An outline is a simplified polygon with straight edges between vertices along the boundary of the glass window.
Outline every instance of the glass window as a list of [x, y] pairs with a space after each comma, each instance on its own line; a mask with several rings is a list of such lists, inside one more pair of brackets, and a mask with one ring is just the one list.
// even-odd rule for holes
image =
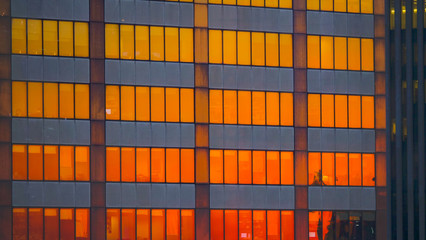
[[135, 240], [135, 209], [122, 209], [122, 219], [121, 228], [122, 226], [121, 233], [121, 239], [131, 240]]
[[121, 232], [120, 234], [121, 226], [120, 213], [120, 209], [106, 209], [106, 220], [107, 228], [106, 226], [107, 231], [106, 236], [108, 240], [120, 240], [121, 238]]
[[89, 209], [76, 209], [76, 224], [75, 228], [76, 234], [76, 239], [87, 240], [91, 239], [90, 238], [90, 216]]
[[238, 34], [237, 40], [238, 44], [238, 65], [250, 65], [251, 54], [250, 47], [250, 32], [246, 32], [240, 31], [236, 34]]
[[348, 0], [348, 12], [355, 13], [359, 13], [360, 11], [360, 4], [359, 0]]
[[163, 61], [164, 59], [164, 28], [162, 27], [157, 27], [151, 26], [150, 29], [150, 41], [151, 45], [150, 46], [151, 56], [151, 60], [156, 61]]
[[[373, 39], [361, 39], [361, 47], [362, 67], [362, 71], [373, 71], [374, 69], [374, 52]], [[365, 0], [361, 0], [363, 1]]]
[[120, 95], [119, 86], [107, 85], [106, 88], [106, 98], [105, 102], [106, 106], [106, 119], [111, 120], [119, 120], [120, 118], [120, 105], [119, 103], [120, 99]]
[[105, 57], [108, 58], [119, 58], [119, 26], [116, 24], [105, 24]]
[[[266, 65], [269, 66], [278, 66], [279, 60], [278, 34], [272, 33], [266, 33], [265, 37], [266, 43]], [[273, 1], [270, 1], [266, 0], [266, 3], [271, 2]]]
[[238, 168], [237, 155], [237, 151], [235, 150], [224, 150], [224, 175], [225, 179], [224, 179], [226, 184], [236, 184], [237, 182], [237, 172]]
[[330, 186], [336, 185], [334, 180], [335, 178], [335, 168], [334, 153], [322, 153], [322, 181], [323, 185]]
[[319, 0], [307, 0], [307, 9], [310, 10], [319, 10]]
[[286, 126], [292, 126], [293, 124], [293, 93], [280, 93], [280, 117], [281, 125]]
[[181, 122], [193, 122], [194, 120], [194, 90], [189, 88], [181, 88], [180, 91], [180, 100]]
[[89, 117], [89, 85], [87, 84], [75, 84], [75, 117], [81, 119], [88, 119]]
[[281, 184], [284, 185], [293, 185], [294, 183], [294, 161], [293, 152], [281, 152]]
[[74, 84], [62, 84], [62, 82], [59, 86], [59, 93], [60, 101], [59, 105], [60, 109], [60, 118], [74, 118]]
[[149, 182], [150, 180], [151, 161], [150, 153], [150, 149], [148, 148], [137, 148], [136, 151], [136, 181], [139, 182]]
[[223, 210], [210, 210], [210, 239], [213, 240], [223, 240], [224, 238], [224, 217]]
[[374, 97], [372, 96], [362, 96], [362, 128], [374, 128]]
[[28, 117], [42, 117], [43, 113], [42, 100], [42, 93], [43, 95], [42, 87], [42, 83], [38, 82], [28, 82]]
[[180, 171], [179, 173], [180, 166], [179, 157], [180, 159], [179, 153], [179, 149], [166, 149], [166, 182], [176, 183], [180, 181]]
[[[265, 37], [264, 33], [258, 32], [252, 32], [251, 44], [252, 56], [252, 62], [251, 60], [252, 65], [260, 66], [264, 66], [265, 64]], [[264, 1], [262, 0], [258, 0], [262, 2]]]
[[28, 19], [27, 23], [28, 29], [28, 54], [39, 55], [43, 54], [42, 53], [42, 20]]
[[[324, 69], [333, 69], [334, 67], [333, 56], [334, 58], [333, 49], [334, 49], [333, 44], [333, 37], [325, 36], [321, 36], [321, 68]], [[324, 2], [331, 2], [333, 1], [327, 0], [321, 0], [322, 4]]]
[[58, 21], [47, 20], [43, 20], [43, 43], [44, 55], [58, 56]]
[[290, 34], [280, 34], [280, 47], [279, 45], [280, 51], [280, 66], [283, 67], [292, 67], [293, 65], [293, 42], [292, 35]]
[[154, 209], [150, 210], [152, 211], [152, 239], [165, 240], [165, 210], [161, 209]]
[[15, 54], [26, 54], [27, 42], [26, 20], [27, 19], [12, 18], [12, 37], [11, 35], [12, 41], [12, 53]]
[[309, 214], [309, 240], [318, 240], [322, 239], [322, 226], [321, 211], [310, 211]]
[[167, 235], [167, 239], [180, 239], [180, 213], [178, 209], [167, 209], [166, 216], [167, 216], [167, 220], [166, 224], [167, 228], [166, 231]]
[[134, 182], [135, 180], [135, 148], [123, 147], [121, 149], [121, 181], [124, 182]]
[[266, 182], [266, 160], [265, 151], [253, 151], [253, 184], [265, 184]]
[[134, 26], [132, 25], [120, 25], [120, 58], [123, 59], [134, 59], [134, 39], [135, 41]]
[[244, 239], [251, 240], [252, 238], [252, 211], [250, 210], [239, 210], [239, 236], [240, 236], [239, 240], [246, 240]]
[[151, 181], [154, 182], [165, 182], [165, 149], [163, 148], [152, 148], [151, 151]]
[[61, 209], [60, 210], [60, 235], [62, 239], [67, 239], [66, 236], [67, 236], [71, 237], [68, 239], [73, 239], [75, 235], [75, 226], [74, 213], [74, 209], [69, 209], [63, 208]]
[[319, 36], [308, 36], [307, 39], [307, 50], [308, 54], [307, 58], [308, 68], [320, 68], [320, 40]]
[[57, 208], [45, 208], [44, 211], [44, 221], [45, 225], [44, 230], [44, 239], [49, 240], [53, 240], [58, 238], [59, 234], [59, 212]]
[[[346, 12], [346, 0], [334, 0], [334, 11], [339, 12]], [[336, 58], [336, 62], [337, 64], [337, 60]], [[338, 49], [340, 48], [335, 48]]]
[[147, 26], [135, 26], [135, 49], [136, 59], [139, 60], [149, 60], [149, 50], [150, 46], [149, 39], [149, 27]]
[[363, 186], [375, 186], [375, 159], [374, 154], [363, 154], [362, 157], [362, 168], [363, 182]]
[[149, 87], [136, 87], [136, 120], [139, 121], [149, 121], [150, 119], [150, 91]]
[[323, 227], [322, 232], [323, 234], [322, 239], [330, 239], [330, 240], [334, 239], [335, 232], [334, 229], [335, 223], [334, 216], [334, 212], [330, 211], [323, 211], [322, 214], [322, 219]]
[[322, 120], [321, 118], [322, 127], [334, 127], [334, 118], [335, 114], [334, 107], [334, 95], [326, 94], [322, 94], [321, 97], [321, 112]]
[[371, 0], [361, 0], [361, 13], [368, 13], [372, 14], [373, 12], [373, 1]]
[[222, 123], [223, 121], [223, 112], [222, 110], [223, 106], [222, 97], [222, 90], [210, 90], [209, 93], [209, 102], [210, 106], [209, 108], [210, 112], [209, 117], [210, 115], [210, 123]]
[[[76, 180], [79, 181], [89, 181], [90, 179], [90, 152], [89, 147], [85, 146], [76, 146], [75, 149], [75, 170]], [[46, 161], [45, 159], [45, 163], [46, 165]]]
[[335, 95], [335, 117], [336, 127], [341, 128], [346, 128], [348, 125], [348, 104], [347, 95]]
[[223, 150], [212, 150], [214, 149], [210, 150], [210, 183], [223, 183]]
[[322, 180], [321, 163], [321, 154], [316, 152], [311, 152], [309, 153], [308, 154], [308, 161], [309, 165], [308, 169], [309, 175], [309, 184], [311, 185], [315, 185], [319, 186], [323, 184]]
[[222, 63], [222, 31], [220, 30], [209, 30], [209, 63], [214, 63], [218, 64]]
[[180, 61], [183, 62], [193, 62], [193, 29], [189, 28], [181, 28], [180, 31]]
[[[268, 151], [267, 154], [266, 158], [267, 170], [267, 184], [274, 184], [276, 185], [280, 184], [280, 155], [278, 151]], [[290, 166], [285, 166], [285, 168], [291, 168], [291, 164]]]
[[72, 146], [60, 146], [60, 180], [65, 181], [73, 181], [74, 179], [74, 147]]
[[348, 103], [349, 101], [349, 127], [352, 128], [360, 128], [361, 126], [361, 105], [360, 96], [349, 96]]
[[[266, 211], [264, 210], [253, 210], [253, 239], [266, 239]], [[251, 237], [249, 235], [247, 238], [251, 239]]]
[[26, 180], [27, 178], [27, 146], [25, 145], [16, 145], [14, 144], [12, 148], [12, 157], [13, 161], [12, 162], [13, 176], [13, 180]]
[[238, 124], [251, 124], [251, 92], [249, 91], [238, 91]]
[[[347, 68], [347, 38], [343, 37], [335, 37], [334, 40], [334, 46], [335, 52], [334, 50], [335, 64], [335, 69], [344, 70], [348, 69]], [[340, 0], [335, 0], [335, 2], [338, 1]]]
[[34, 239], [43, 239], [43, 209], [41, 208], [29, 208], [28, 211], [28, 218], [29, 222], [28, 227], [28, 232], [29, 238]]
[[267, 92], [266, 95], [266, 119], [267, 125], [279, 125], [279, 93], [275, 92]]
[[12, 116], [21, 117], [26, 117], [27, 115], [27, 83], [25, 82], [12, 81]]
[[31, 180], [43, 180], [43, 150], [42, 146], [38, 145], [29, 145], [28, 148], [28, 179]]
[[120, 100], [121, 106], [121, 120], [125, 120], [134, 121], [135, 119], [135, 90], [133, 86], [121, 86], [121, 102]]
[[73, 37], [73, 31], [74, 33], [73, 26], [73, 22], [63, 21], [59, 21], [59, 55], [62, 56], [74, 56]]
[[267, 239], [272, 240], [280, 240], [280, 211], [267, 211]]
[[[348, 38], [348, 70], [360, 70], [360, 39], [358, 38]], [[353, 0], [349, 0], [350, 3]]]
[[245, 150], [241, 150], [239, 151], [238, 152], [238, 172], [239, 184], [251, 184], [252, 182], [252, 166], [251, 151]]
[[265, 125], [265, 92], [255, 91], [253, 91], [252, 94], [252, 102], [253, 110], [252, 114], [253, 122], [254, 125]]
[[315, 127], [320, 127], [320, 117], [321, 101], [320, 94], [308, 94], [308, 126]]
[[179, 122], [179, 89], [177, 88], [166, 88], [166, 114], [166, 121], [169, 122]]
[[194, 150], [192, 149], [180, 149], [181, 153], [180, 157], [181, 163], [181, 182], [186, 183], [193, 183], [194, 181]]
[[237, 92], [233, 90], [224, 90], [224, 123], [227, 124], [236, 124], [237, 122]]
[[59, 160], [58, 146], [46, 145], [44, 147], [44, 180], [52, 180], [57, 181], [59, 176], [59, 170], [58, 166]]
[[321, 0], [320, 5], [321, 3], [321, 11], [333, 11], [333, 0]]
[[237, 240], [239, 235], [238, 230], [239, 229], [238, 224], [238, 211], [236, 210], [224, 210], [225, 212], [225, 237], [226, 240]]
[[281, 239], [294, 239], [294, 211], [281, 211], [281, 230], [282, 236], [281, 234]]
[[150, 210], [148, 209], [137, 209], [137, 220], [136, 218], [137, 224], [137, 228], [136, 236], [137, 234], [137, 239], [150, 239], [151, 237], [151, 217]]
[[339, 185], [343, 186], [348, 185], [348, 154], [346, 153], [336, 153], [336, 185]]
[[152, 87], [151, 90], [151, 121], [164, 121], [165, 119], [165, 105], [164, 88], [160, 87]]
[[179, 33], [178, 28], [170, 27], [165, 27], [165, 60], [168, 61], [178, 61], [179, 59]]
[[353, 153], [349, 154], [349, 185], [354, 186], [361, 186], [361, 154], [351, 154]]
[[223, 33], [223, 63], [226, 64], [236, 64], [236, 31], [228, 31], [224, 30]]
[[120, 148], [118, 147], [107, 147], [106, 150], [106, 180], [109, 181], [120, 181]]
[[[75, 52], [75, 56], [78, 57], [89, 57], [89, 36], [88, 23], [84, 22], [75, 22], [74, 27], [74, 32]], [[132, 34], [132, 38], [133, 40], [133, 36]]]
[[58, 116], [58, 84], [56, 83], [44, 83], [44, 117], [47, 118], [57, 118]]

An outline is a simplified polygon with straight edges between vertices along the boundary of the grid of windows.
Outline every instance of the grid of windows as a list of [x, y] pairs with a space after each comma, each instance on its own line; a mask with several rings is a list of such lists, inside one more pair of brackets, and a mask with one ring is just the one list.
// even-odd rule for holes
[[105, 24], [105, 58], [146, 60], [157, 61], [188, 62], [193, 62], [193, 51], [194, 47], [193, 42], [193, 28], [187, 28], [166, 27], [158, 26], [150, 26], [107, 24]]
[[165, 122], [194, 122], [194, 90], [190, 88], [149, 87], [137, 86], [139, 87], [129, 86], [107, 85], [105, 89], [106, 109], [106, 119], [111, 120], [146, 121]]
[[310, 185], [339, 186], [375, 186], [375, 155], [373, 154], [347, 153], [315, 152], [308, 152], [308, 176]]
[[222, 64], [253, 65], [258, 66], [293, 67], [293, 39], [291, 34], [266, 33], [262, 32], [233, 31], [229, 30], [211, 30], [209, 32], [209, 63]]
[[237, 150], [216, 150], [210, 149], [210, 183], [224, 184], [259, 184], [290, 185], [294, 184], [294, 167], [293, 152], [265, 151]]
[[90, 216], [89, 209], [81, 208], [13, 208], [13, 239], [43, 239], [47, 240], [60, 239], [65, 239], [70, 240], [74, 239], [83, 240], [90, 240]]
[[142, 239], [147, 240], [151, 239], [156, 240], [195, 240], [195, 230], [194, 209], [107, 209], [106, 212], [107, 216], [106, 223], [106, 240], [119, 240], [124, 239], [129, 240]]
[[366, 14], [373, 14], [373, 0], [307, 0], [307, 9], [310, 10], [333, 11], [338, 12], [361, 13]]
[[209, 0], [209, 4], [218, 4], [231, 5], [248, 6], [259, 7], [278, 8], [292, 8], [292, 1], [290, 0], [251, 0], [253, 1], [247, 0]]
[[16, 117], [57, 118], [64, 118], [89, 119], [89, 84], [53, 83], [31, 82], [17, 81], [12, 81], [12, 116]]
[[83, 22], [62, 21], [50, 20], [26, 19], [16, 18], [12, 18], [12, 53], [17, 54], [44, 55], [53, 56], [88, 57], [89, 53], [89, 37], [88, 22]]
[[355, 38], [339, 37], [325, 36], [307, 35], [307, 60], [308, 68], [346, 70], [351, 70], [374, 71], [374, 43], [373, 39], [365, 38]]
[[345, 95], [319, 94], [308, 94], [308, 126], [315, 127], [358, 128], [374, 128], [375, 117], [374, 96]]
[[293, 93], [253, 91], [231, 90], [213, 90], [209, 90], [209, 99], [210, 123], [241, 124], [266, 125], [270, 125], [293, 126]]
[[156, 182], [179, 183], [194, 183], [194, 149], [164, 148], [152, 148], [106, 147], [106, 181], [136, 182]]
[[88, 146], [70, 146], [44, 145], [22, 145], [14, 144], [12, 148], [12, 164], [13, 180], [26, 180], [65, 181], [90, 181], [90, 151]]

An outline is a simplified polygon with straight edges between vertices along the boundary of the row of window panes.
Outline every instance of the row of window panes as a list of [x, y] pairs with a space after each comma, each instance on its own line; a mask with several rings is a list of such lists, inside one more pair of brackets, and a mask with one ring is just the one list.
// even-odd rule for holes
[[292, 8], [292, 1], [290, 0], [209, 0], [209, 4], [218, 4], [231, 5], [248, 6], [259, 7], [278, 8]]
[[129, 25], [107, 24], [105, 26], [105, 58], [146, 60], [159, 61], [186, 62], [193, 62], [193, 28], [187, 28], [166, 27], [154, 26], [141, 26]]
[[66, 181], [90, 181], [90, 156], [89, 147], [85, 146], [75, 146], [39, 145], [18, 145], [14, 144], [12, 148], [12, 164], [13, 180], [27, 180]]
[[142, 239], [147, 240], [151, 239], [156, 240], [195, 240], [195, 224], [194, 209], [107, 209], [106, 222], [106, 240], [129, 240]]
[[228, 240], [263, 239], [276, 240], [283, 239], [287, 240], [294, 239], [294, 211], [264, 210], [210, 210], [210, 240]]
[[308, 68], [325, 69], [368, 71], [374, 71], [374, 44], [373, 39], [363, 38], [355, 38], [339, 37], [325, 36], [307, 35], [307, 58]]
[[373, 14], [373, 0], [317, 0], [307, 0], [307, 10], [313, 10], [330, 11], [341, 12], [358, 13]]
[[106, 119], [109, 120], [150, 121], [171, 122], [194, 122], [194, 90], [189, 88], [175, 88], [153, 87], [140, 87], [128, 86], [106, 85]]
[[87, 57], [89, 56], [89, 31], [87, 22], [58, 21], [54, 20], [22, 19], [18, 18], [12, 18], [12, 53], [17, 54], [44, 55], [54, 56]]
[[212, 90], [209, 90], [209, 99], [210, 123], [241, 124], [266, 125], [272, 125], [293, 126], [293, 93], [266, 92], [260, 91]]
[[317, 185], [332, 186], [336, 185], [341, 186], [375, 186], [375, 158], [374, 154], [346, 153], [330, 153], [310, 152], [308, 155], [308, 176], [310, 185]]
[[293, 67], [293, 50], [292, 35], [290, 34], [267, 33], [259, 32], [234, 31], [226, 30], [211, 30], [209, 32], [209, 63], [222, 64], [252, 65], [259, 66], [268, 66]]
[[309, 211], [309, 240], [320, 240], [324, 239], [331, 240], [351, 239], [368, 240], [376, 239], [376, 230], [375, 213], [368, 211]]
[[237, 150], [212, 150], [210, 152], [210, 183], [227, 184], [275, 184], [290, 185], [294, 184], [294, 167], [293, 152], [265, 151]]
[[344, 95], [320, 94], [308, 94], [308, 126], [313, 127], [328, 127], [347, 128], [349, 125], [349, 128], [374, 128], [375, 111], [374, 102], [374, 96]]
[[106, 181], [137, 182], [148, 182], [187, 183], [194, 183], [194, 149], [162, 148], [145, 148], [115, 147], [106, 147]]
[[89, 84], [50, 83], [16, 81], [12, 81], [12, 116], [16, 117], [57, 118], [66, 118], [89, 119]]
[[13, 208], [13, 240], [39, 239], [38, 240], [46, 239], [45, 240], [61, 239], [72, 240], [70, 239], [86, 240], [90, 240], [90, 214], [89, 209], [83, 208]]

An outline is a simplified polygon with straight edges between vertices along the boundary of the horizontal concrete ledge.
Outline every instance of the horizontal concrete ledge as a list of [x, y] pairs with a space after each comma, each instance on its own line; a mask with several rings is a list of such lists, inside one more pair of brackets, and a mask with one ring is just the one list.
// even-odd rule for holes
[[89, 0], [14, 0], [10, 1], [11, 5], [11, 17], [36, 18], [51, 19], [66, 20], [89, 21]]
[[308, 193], [309, 205], [309, 209], [316, 210], [375, 210], [376, 208], [375, 187], [309, 187]]
[[106, 183], [106, 207], [113, 208], [191, 208], [195, 207], [195, 184], [176, 184], [154, 183]]
[[29, 181], [12, 181], [12, 206], [17, 207], [90, 207], [90, 183], [86, 182], [51, 182]]

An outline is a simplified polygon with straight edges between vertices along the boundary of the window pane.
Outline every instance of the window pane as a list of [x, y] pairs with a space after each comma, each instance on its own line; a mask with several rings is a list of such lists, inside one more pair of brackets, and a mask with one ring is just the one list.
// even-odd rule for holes
[[134, 41], [135, 37], [134, 32], [134, 26], [132, 25], [120, 25], [120, 55], [121, 59], [134, 59]]
[[[264, 33], [258, 32], [252, 32], [251, 46], [252, 54], [252, 65], [263, 66], [265, 65], [265, 38]], [[259, 0], [262, 1], [263, 3], [263, 0]]]
[[186, 183], [193, 183], [194, 181], [194, 150], [192, 149], [181, 149], [181, 182]]
[[76, 180], [79, 181], [89, 181], [90, 175], [90, 154], [89, 147], [83, 146], [77, 146], [75, 147], [75, 151], [76, 157], [75, 155]]
[[57, 181], [59, 177], [58, 170], [59, 172], [58, 164], [59, 166], [59, 161], [58, 146], [45, 145], [44, 148], [44, 180], [53, 180]]
[[122, 226], [121, 234], [121, 239], [131, 240], [135, 240], [135, 209], [122, 209], [122, 222], [121, 226]]
[[60, 108], [60, 117], [63, 118], [74, 118], [74, 84], [62, 84], [62, 82], [59, 86]]
[[164, 28], [162, 27], [150, 27], [150, 33], [151, 53], [151, 60], [156, 61], [163, 61], [164, 59]]
[[73, 240], [75, 235], [74, 230], [75, 229], [74, 222], [74, 209], [69, 209], [63, 208], [61, 209], [60, 210], [60, 239], [63, 240]]
[[15, 54], [26, 54], [27, 38], [26, 24], [26, 20], [24, 19], [12, 18], [12, 53]]
[[282, 8], [292, 8], [292, 1], [290, 0], [279, 0], [279, 7]]
[[71, 181], [75, 180], [74, 179], [74, 147], [72, 146], [60, 146], [60, 180]]
[[193, 62], [193, 29], [189, 28], [180, 28], [180, 61], [183, 62]]
[[151, 237], [151, 224], [150, 218], [151, 220], [150, 211], [151, 210], [145, 209], [137, 209], [137, 239], [140, 240], [140, 239], [145, 240], [149, 240]]
[[349, 154], [349, 185], [352, 186], [360, 186], [361, 184], [361, 154]]
[[267, 125], [278, 125], [279, 123], [279, 93], [277, 92], [267, 92], [266, 95], [266, 117]]
[[280, 34], [280, 66], [283, 67], [292, 67], [293, 65], [293, 42], [292, 35], [290, 34]]
[[322, 114], [321, 112], [322, 120], [322, 127], [334, 127], [334, 113], [335, 115], [334, 108], [334, 95], [326, 94], [322, 94], [321, 97], [321, 106]]
[[[332, 69], [334, 68], [333, 55], [334, 57], [333, 50], [333, 37], [323, 36], [321, 36], [321, 68], [324, 69]], [[328, 0], [321, 0], [322, 3], [326, 1], [331, 3], [332, 5], [332, 1]]]
[[319, 127], [320, 125], [320, 111], [321, 107], [320, 94], [308, 94], [308, 126], [313, 127]]
[[42, 24], [41, 20], [30, 19], [29, 18], [27, 22], [28, 28], [28, 54], [37, 55], [41, 55], [42, 53]]
[[[348, 70], [360, 70], [360, 39], [358, 38], [348, 38]], [[354, 0], [349, 0], [349, 4], [352, 1]]]
[[111, 120], [116, 120], [120, 119], [120, 104], [119, 106], [120, 97], [119, 86], [106, 85], [106, 90], [105, 102], [106, 108], [106, 119]]
[[149, 87], [136, 87], [136, 120], [139, 121], [149, 121], [150, 119], [150, 91]]
[[[270, 33], [266, 33], [266, 65], [269, 66], [278, 66], [278, 61], [279, 63], [278, 56], [279, 53], [278, 48], [278, 34]], [[271, 1], [266, 0], [266, 3], [271, 2]]]
[[[346, 0], [334, 0], [334, 11], [339, 12], [346, 12]], [[339, 48], [335, 47], [337, 48], [335, 49], [341, 49]], [[336, 58], [336, 62], [337, 64], [337, 60]]]
[[237, 40], [238, 42], [238, 65], [250, 65], [251, 54], [250, 47], [250, 32], [245, 32], [239, 31]]
[[293, 152], [281, 152], [281, 184], [286, 185], [290, 185], [294, 184], [294, 161]]
[[321, 11], [333, 11], [333, 0], [321, 0]]
[[334, 179], [335, 179], [334, 174], [335, 176], [335, 170], [334, 153], [322, 153], [322, 181], [324, 185], [328, 186], [332, 186], [335, 184]]
[[252, 182], [252, 174], [251, 176], [252, 170], [251, 151], [241, 150], [239, 151], [238, 152], [238, 170], [239, 184], [251, 184]]
[[12, 150], [12, 155], [13, 161], [12, 160], [13, 167], [12, 165], [13, 171], [13, 180], [26, 180], [27, 178], [27, 146], [25, 145], [13, 145]]
[[152, 87], [151, 90], [151, 121], [164, 121], [165, 117], [164, 102], [164, 88], [160, 87]]
[[179, 59], [179, 39], [178, 28], [170, 27], [165, 27], [165, 60], [168, 61], [178, 61]]
[[[253, 213], [253, 239], [266, 239], [266, 211], [264, 210], [254, 210]], [[269, 221], [268, 224], [269, 226]]]
[[373, 1], [371, 0], [361, 0], [361, 13], [371, 13], [369, 14], [373, 13]]
[[210, 210], [210, 239], [213, 240], [223, 240], [224, 238], [224, 219], [223, 210]]
[[175, 183], [179, 182], [180, 181], [179, 168], [180, 170], [179, 153], [179, 149], [174, 149], [168, 148], [170, 149], [166, 149], [166, 182]]
[[38, 82], [28, 82], [28, 117], [42, 117], [43, 112], [42, 101], [42, 83]]
[[[267, 154], [267, 184], [280, 184], [280, 165], [279, 152], [277, 151], [268, 151]], [[292, 167], [290, 166], [282, 166], [286, 168]]]
[[135, 90], [133, 86], [121, 86], [121, 120], [125, 120], [134, 121], [135, 119]]
[[179, 89], [177, 88], [166, 88], [166, 121], [169, 122], [179, 122]]
[[223, 110], [222, 93], [224, 91], [220, 90], [210, 90], [209, 93], [209, 101], [210, 107], [209, 105], [210, 115], [209, 113], [210, 119], [210, 123], [222, 123], [223, 121], [223, 113], [222, 108]]
[[310, 10], [319, 10], [319, 0], [307, 0], [307, 9]]
[[152, 239], [164, 240], [165, 238], [165, 210], [159, 209], [153, 209], [152, 212]]
[[25, 82], [12, 81], [12, 116], [21, 117], [26, 117], [27, 115], [27, 83]]
[[120, 148], [118, 147], [107, 147], [106, 150], [106, 180], [109, 181], [120, 181]]
[[309, 174], [309, 184], [312, 185], [322, 185], [323, 181], [322, 183], [321, 163], [321, 154], [319, 153], [310, 152], [309, 154], [308, 152], [308, 156], [309, 170], [308, 168]]
[[237, 157], [237, 151], [235, 150], [224, 150], [224, 165], [225, 183], [228, 184], [236, 184], [237, 182], [237, 172], [238, 168]]
[[89, 240], [90, 238], [90, 216], [89, 209], [76, 209], [76, 239], [81, 240]]
[[[362, 59], [362, 71], [373, 71], [374, 69], [374, 52], [373, 39], [362, 39], [361, 41], [362, 53], [361, 51]], [[361, 0], [364, 1], [366, 0]]]
[[29, 238], [32, 239], [43, 239], [43, 209], [41, 208], [29, 208], [28, 212], [29, 216], [28, 215], [29, 220], [28, 229]]
[[147, 26], [135, 26], [135, 37], [136, 59], [139, 60], [149, 60], [149, 49], [150, 45], [149, 40], [149, 27]]
[[359, 13], [360, 11], [360, 7], [359, 0], [348, 0], [348, 12], [355, 13]]
[[28, 148], [28, 179], [31, 180], [43, 180], [43, 150], [41, 145], [29, 145]]
[[267, 234], [268, 240], [280, 240], [280, 211], [267, 211]]
[[62, 56], [73, 56], [74, 54], [73, 41], [73, 22], [63, 21], [59, 21], [59, 55]]
[[44, 55], [58, 56], [58, 21], [47, 20], [43, 20], [43, 43]]
[[164, 148], [152, 148], [151, 151], [151, 181], [154, 182], [165, 182], [165, 152]]
[[372, 96], [362, 96], [362, 128], [374, 128], [374, 97]]
[[347, 95], [335, 95], [335, 113], [336, 123], [336, 127], [342, 128], [346, 128], [348, 125], [348, 108]]
[[256, 125], [265, 125], [265, 92], [252, 91], [252, 99], [253, 111], [252, 115], [253, 119], [253, 124]]
[[334, 228], [334, 216], [333, 218], [334, 212], [330, 211], [323, 211], [322, 214], [322, 218], [323, 228], [322, 230], [323, 234], [323, 238], [321, 239], [333, 240], [334, 238], [335, 232], [333, 228]]
[[341, 185], [343, 186], [348, 185], [348, 154], [346, 153], [336, 153], [336, 185]]
[[135, 180], [135, 148], [131, 148], [123, 147], [121, 149], [121, 181], [124, 182], [134, 182]]
[[375, 161], [374, 154], [363, 154], [362, 157], [362, 168], [363, 182], [363, 186], [375, 186]]
[[105, 58], [119, 58], [119, 28], [117, 24], [105, 24]]
[[189, 88], [181, 88], [180, 91], [180, 97], [181, 117], [181, 122], [193, 122], [194, 120], [194, 90]]
[[220, 30], [209, 30], [209, 63], [214, 63], [218, 64], [222, 63], [222, 31]]
[[44, 111], [44, 117], [47, 118], [57, 118], [58, 116], [58, 84], [56, 83], [44, 83]]
[[150, 180], [150, 169], [151, 171], [150, 162], [150, 149], [148, 148], [137, 148], [136, 151], [136, 174], [137, 182], [149, 182]]
[[223, 183], [223, 150], [212, 150], [214, 149], [210, 150], [210, 183]]
[[238, 91], [238, 124], [251, 124], [251, 92], [249, 91]]
[[[335, 52], [334, 50], [335, 58], [335, 69], [344, 70], [348, 69], [347, 68], [347, 38], [343, 37], [335, 37], [334, 40], [334, 46]], [[335, 0], [335, 2], [338, 1], [342, 1], [340, 0]]]
[[[75, 56], [78, 57], [88, 57], [89, 55], [89, 36], [88, 23], [84, 22], [75, 22], [74, 28], [75, 36], [74, 34], [75, 48]], [[133, 40], [133, 36], [132, 34], [132, 38]]]
[[167, 236], [166, 236], [168, 240], [179, 240], [180, 238], [180, 211], [177, 209], [168, 209], [166, 214], [167, 218], [167, 222], [166, 224], [167, 228], [166, 233], [167, 231]]
[[238, 214], [237, 210], [225, 210], [225, 240], [237, 240], [238, 238]]
[[227, 124], [236, 124], [237, 122], [237, 92], [232, 90], [224, 90], [224, 123]]
[[320, 68], [320, 45], [319, 36], [308, 36], [307, 39], [307, 50], [308, 54], [307, 58], [308, 68]]
[[228, 31], [224, 30], [223, 33], [223, 63], [226, 64], [236, 64], [236, 31]]
[[106, 229], [107, 240], [119, 240], [121, 239], [120, 226], [120, 210], [118, 209], [106, 209], [107, 213], [106, 211], [106, 222], [107, 226]]
[[253, 151], [253, 184], [265, 184], [266, 180], [266, 160], [265, 151]]
[[360, 128], [361, 126], [361, 115], [360, 96], [349, 96], [349, 100], [348, 98], [349, 104], [349, 127], [352, 128]]
[[309, 212], [309, 240], [318, 240], [322, 239], [322, 226], [321, 215], [321, 211], [313, 211]]
[[44, 211], [44, 221], [45, 225], [44, 230], [44, 239], [47, 240], [57, 240], [59, 235], [59, 212], [57, 208], [45, 208]]
[[87, 84], [76, 84], [75, 87], [75, 117], [81, 119], [88, 119], [89, 117], [89, 85]]
[[293, 124], [293, 93], [280, 93], [280, 111], [281, 125], [286, 126], [292, 126]]
[[252, 238], [252, 211], [250, 210], [239, 210], [239, 240], [251, 240]]
[[282, 238], [280, 239], [294, 239], [294, 211], [281, 211], [281, 228]]

